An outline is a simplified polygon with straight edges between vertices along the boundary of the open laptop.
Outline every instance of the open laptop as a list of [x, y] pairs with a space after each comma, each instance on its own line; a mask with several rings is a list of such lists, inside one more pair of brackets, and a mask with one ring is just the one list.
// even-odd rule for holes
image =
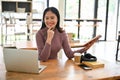
[[45, 69], [47, 67], [44, 65], [40, 65], [40, 61], [38, 59], [38, 55], [37, 50], [27, 50], [23, 49], [11, 48], [3, 48], [4, 61], [5, 61], [6, 70], [9, 71], [23, 72], [30, 73], [39, 73]]

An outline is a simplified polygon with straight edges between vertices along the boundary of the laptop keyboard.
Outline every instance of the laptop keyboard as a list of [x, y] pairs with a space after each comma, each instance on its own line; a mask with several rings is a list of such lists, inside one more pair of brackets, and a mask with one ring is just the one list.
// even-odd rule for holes
[[40, 71], [42, 68], [39, 68]]

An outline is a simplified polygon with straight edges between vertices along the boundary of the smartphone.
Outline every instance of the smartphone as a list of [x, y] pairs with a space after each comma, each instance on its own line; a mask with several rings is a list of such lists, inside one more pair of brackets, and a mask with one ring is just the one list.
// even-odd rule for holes
[[84, 64], [81, 64], [79, 65], [82, 69], [87, 70], [92, 70], [92, 68]]

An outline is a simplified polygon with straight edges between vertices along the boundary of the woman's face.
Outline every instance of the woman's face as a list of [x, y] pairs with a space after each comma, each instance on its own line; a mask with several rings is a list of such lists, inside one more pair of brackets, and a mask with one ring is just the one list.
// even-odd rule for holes
[[44, 20], [46, 27], [51, 28], [53, 28], [54, 29], [56, 25], [58, 20], [56, 15], [52, 12], [50, 11], [48, 11], [45, 15]]

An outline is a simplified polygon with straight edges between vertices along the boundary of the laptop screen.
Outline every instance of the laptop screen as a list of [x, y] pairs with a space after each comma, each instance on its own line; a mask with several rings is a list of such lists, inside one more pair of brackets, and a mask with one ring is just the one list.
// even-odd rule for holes
[[7, 71], [13, 71], [22, 72], [35, 73], [39, 73], [40, 71], [39, 70], [40, 65], [41, 67], [40, 62], [38, 59], [38, 55], [37, 50], [27, 50], [23, 49], [9, 48], [3, 48], [3, 51], [5, 64]]

